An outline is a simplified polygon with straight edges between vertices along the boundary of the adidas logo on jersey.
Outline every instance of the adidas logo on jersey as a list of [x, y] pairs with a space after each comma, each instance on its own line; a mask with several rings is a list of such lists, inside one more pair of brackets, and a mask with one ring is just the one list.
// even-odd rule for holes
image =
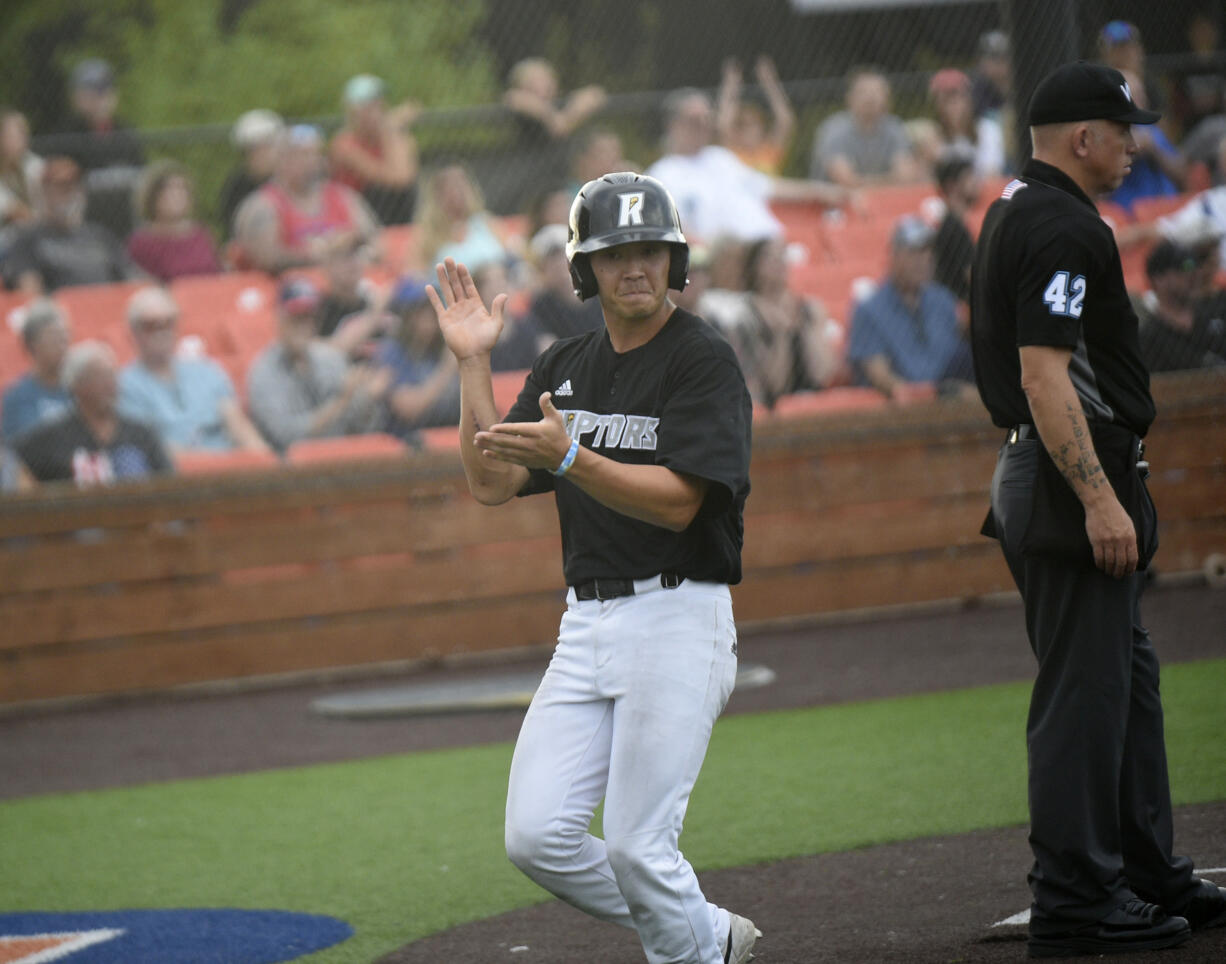
[[571, 381], [567, 379], [554, 391], [553, 395], [556, 397], [566, 397], [573, 396], [573, 390], [571, 385]]

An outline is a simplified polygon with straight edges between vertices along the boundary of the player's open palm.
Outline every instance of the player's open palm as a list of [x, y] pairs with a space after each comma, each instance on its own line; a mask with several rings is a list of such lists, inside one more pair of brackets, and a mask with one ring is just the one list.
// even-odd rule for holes
[[507, 295], [498, 295], [487, 312], [467, 267], [449, 258], [436, 266], [439, 287], [427, 286], [427, 294], [435, 310], [443, 336], [450, 350], [461, 361], [491, 352], [498, 339], [503, 325], [503, 309]]

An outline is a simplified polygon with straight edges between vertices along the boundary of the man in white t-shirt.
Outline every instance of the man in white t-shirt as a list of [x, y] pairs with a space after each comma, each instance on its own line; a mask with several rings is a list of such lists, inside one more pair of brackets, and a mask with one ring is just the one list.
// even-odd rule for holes
[[850, 192], [829, 183], [773, 177], [749, 167], [727, 149], [712, 143], [715, 129], [714, 109], [709, 96], [696, 88], [683, 88], [672, 93], [665, 101], [666, 127], [664, 142], [665, 154], [645, 172], [663, 183], [675, 199], [684, 230], [689, 235], [708, 240], [729, 236], [745, 243], [783, 235], [783, 227], [768, 208], [771, 200], [814, 201], [831, 206], [847, 202]]

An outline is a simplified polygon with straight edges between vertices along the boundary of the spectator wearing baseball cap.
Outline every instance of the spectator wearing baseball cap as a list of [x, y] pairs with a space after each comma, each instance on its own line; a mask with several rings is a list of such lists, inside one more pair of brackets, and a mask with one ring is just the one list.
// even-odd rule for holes
[[972, 103], [976, 117], [995, 116], [999, 121], [1008, 103], [1008, 96], [1011, 89], [1011, 47], [1008, 35], [999, 30], [992, 30], [980, 35], [977, 46], [977, 62], [972, 74]]
[[1146, 53], [1140, 30], [1131, 22], [1116, 19], [1108, 22], [1100, 30], [1097, 39], [1098, 59], [1105, 65], [1140, 79], [1143, 86], [1143, 96], [1135, 98], [1140, 103], [1153, 107], [1160, 112], [1164, 105], [1162, 90], [1160, 84], [1146, 70]]
[[1207, 296], [1199, 296], [1197, 275], [1202, 260], [1197, 251], [1170, 241], [1160, 241], [1146, 259], [1146, 272], [1151, 289], [1133, 302], [1140, 320], [1139, 339], [1142, 356], [1149, 372], [1155, 372], [1226, 366], [1226, 292], [1216, 291]]
[[71, 157], [83, 171], [88, 198], [87, 220], [103, 225], [119, 238], [126, 238], [133, 224], [132, 198], [145, 163], [144, 151], [138, 138], [118, 117], [119, 95], [114, 71], [108, 62], [94, 57], [76, 63], [70, 75], [69, 92], [70, 114], [60, 133], [44, 139], [42, 150], [48, 156], [55, 154]]
[[351, 78], [345, 85], [342, 100], [345, 116], [344, 124], [333, 137], [328, 151], [333, 178], [362, 194], [383, 224], [401, 224], [411, 220], [416, 198], [416, 184], [419, 171], [418, 148], [410, 127], [421, 112], [420, 104], [407, 100], [393, 107], [386, 106], [386, 84], [379, 78], [366, 73]]
[[320, 293], [313, 283], [304, 279], [292, 279], [282, 284], [278, 296], [278, 338], [255, 359], [248, 373], [249, 410], [256, 424], [273, 447], [282, 452], [297, 440], [358, 434], [378, 430], [382, 422], [382, 400], [390, 383], [387, 373], [364, 365], [350, 367], [341, 351], [316, 337]]
[[453, 425], [458, 421], [460, 408], [460, 386], [457, 365], [453, 354], [446, 349], [433, 308], [428, 299], [425, 280], [410, 275], [397, 284], [388, 301], [387, 309], [396, 319], [393, 337], [384, 341], [375, 357], [375, 364], [388, 373], [390, 385], [386, 398], [389, 431], [416, 445], [418, 428]]
[[[1187, 164], [1179, 148], [1171, 142], [1160, 126], [1154, 124], [1137, 126], [1132, 132], [1138, 148], [1132, 162], [1131, 170], [1119, 187], [1108, 198], [1131, 213], [1133, 205], [1137, 200], [1154, 197], [1171, 197], [1180, 194], [1186, 181]], [[1138, 76], [1126, 69], [1121, 72], [1138, 106], [1143, 108], [1148, 106], [1147, 94]]]
[[936, 142], [930, 148], [926, 160], [932, 169], [940, 152], [952, 149], [968, 152], [973, 156], [975, 169], [980, 176], [997, 176], [1005, 171], [1005, 156], [1004, 137], [999, 121], [993, 117], [975, 115], [972, 98], [972, 82], [969, 76], [959, 70], [948, 68], [936, 72], [929, 81], [929, 97], [934, 109], [937, 132]]
[[918, 216], [908, 215], [899, 220], [892, 231], [887, 275], [873, 293], [856, 307], [852, 318], [848, 357], [856, 384], [874, 387], [893, 400], [905, 400], [918, 384], [938, 386], [952, 394], [972, 391], [969, 347], [958, 316], [955, 295], [933, 280], [935, 232]]
[[234, 216], [242, 202], [269, 180], [275, 167], [277, 146], [285, 127], [283, 119], [275, 112], [265, 109], [252, 109], [239, 116], [231, 131], [231, 142], [241, 155], [241, 160], [227, 175], [219, 195], [219, 210], [226, 238], [232, 236]]
[[80, 169], [76, 162], [66, 157], [50, 157], [44, 164], [42, 178], [43, 211], [41, 218], [17, 231], [4, 261], [4, 277], [8, 286], [34, 294], [48, 293], [62, 287], [113, 282], [137, 278], [140, 274], [116, 236], [105, 227], [85, 220], [87, 202]]

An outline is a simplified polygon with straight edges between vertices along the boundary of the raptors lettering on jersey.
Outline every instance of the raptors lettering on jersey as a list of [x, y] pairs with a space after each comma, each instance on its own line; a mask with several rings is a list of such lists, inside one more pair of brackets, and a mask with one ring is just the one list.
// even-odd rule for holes
[[[561, 410], [568, 434], [573, 439], [577, 439], [590, 448], [656, 450], [658, 441], [656, 430], [660, 420], [654, 417], [631, 414], [599, 414], [581, 410]], [[593, 432], [590, 440], [584, 437]]]

